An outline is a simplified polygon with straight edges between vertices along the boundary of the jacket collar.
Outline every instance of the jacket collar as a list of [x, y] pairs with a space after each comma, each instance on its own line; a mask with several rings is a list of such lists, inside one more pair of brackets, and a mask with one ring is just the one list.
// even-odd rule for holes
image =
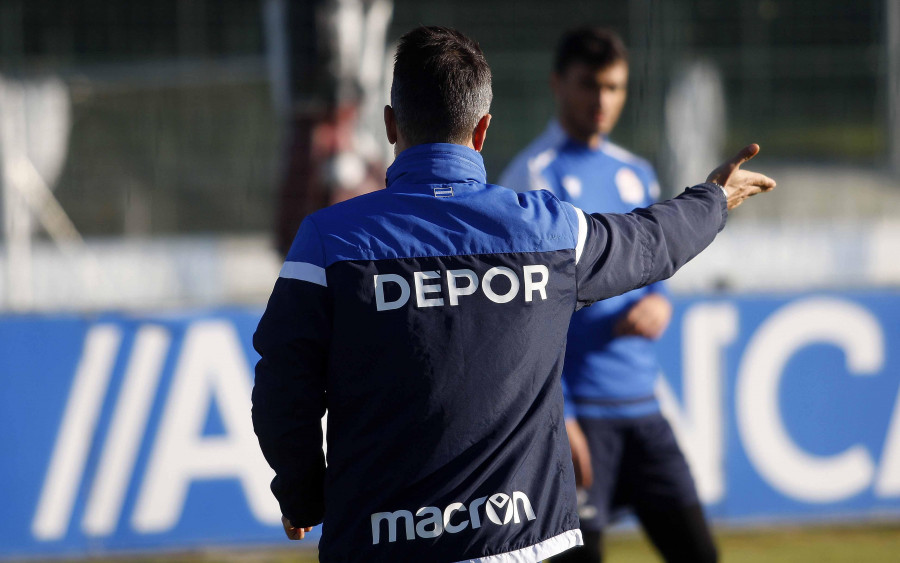
[[431, 192], [431, 186], [437, 184], [486, 184], [486, 173], [481, 154], [467, 146], [445, 143], [415, 145], [401, 152], [386, 172], [386, 186], [389, 191], [416, 191]]

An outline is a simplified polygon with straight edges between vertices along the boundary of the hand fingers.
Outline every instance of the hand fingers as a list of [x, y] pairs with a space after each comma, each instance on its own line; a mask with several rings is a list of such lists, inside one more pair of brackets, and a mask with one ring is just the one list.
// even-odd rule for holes
[[647, 310], [643, 303], [639, 301], [621, 317], [617, 323], [616, 330], [616, 335], [620, 336], [625, 335], [635, 335], [639, 330], [639, 326], [647, 315]]
[[758, 154], [760, 147], [756, 144], [751, 144], [744, 147], [733, 157], [722, 166], [724, 175], [726, 180], [740, 168], [740, 166]]
[[738, 170], [731, 178], [730, 184], [733, 188], [733, 192], [729, 196], [729, 201], [730, 205], [737, 205], [742, 200], [762, 192], [766, 192], [772, 190], [776, 185], [775, 181], [765, 175], [750, 171]]
[[758, 144], [753, 143], [742, 148], [730, 162], [734, 162], [735, 167], [739, 167], [746, 162], [751, 159], [759, 153], [760, 148]]
[[652, 316], [646, 316], [635, 323], [633, 334], [653, 340], [657, 339], [660, 335], [661, 331], [661, 324], [657, 318]]
[[767, 191], [776, 187], [776, 182], [772, 178], [756, 172], [744, 171], [748, 175], [747, 182], [753, 185], [760, 187], [762, 191]]
[[736, 155], [713, 170], [707, 178], [707, 181], [717, 183], [723, 186], [727, 184], [735, 173], [740, 170], [740, 166], [758, 154], [760, 147], [755, 143], [743, 147]]
[[[664, 331], [669, 321], [671, 310], [663, 298], [651, 295], [640, 301], [633, 307], [617, 322], [614, 333], [616, 336], [633, 335], [640, 336], [651, 339], [658, 339]], [[665, 305], [659, 303], [661, 298]]]
[[304, 539], [306, 533], [310, 532], [312, 529], [312, 527], [299, 528], [295, 528], [291, 527], [285, 529], [287, 536], [290, 540], [300, 540]]
[[313, 528], [311, 527], [297, 528], [293, 526], [288, 518], [282, 515], [282, 521], [285, 532], [288, 539], [293, 540], [300, 540], [304, 538], [306, 532], [308, 532]]
[[614, 331], [614, 336], [642, 336], [650, 338], [653, 331], [654, 322], [652, 318], [646, 315], [639, 315], [632, 313], [626, 318], [621, 319], [617, 324]]

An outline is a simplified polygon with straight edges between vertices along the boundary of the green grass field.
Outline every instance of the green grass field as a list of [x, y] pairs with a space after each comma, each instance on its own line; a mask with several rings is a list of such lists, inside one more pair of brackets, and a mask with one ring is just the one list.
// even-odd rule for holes
[[[900, 562], [900, 524], [878, 526], [830, 528], [788, 528], [746, 531], [719, 531], [716, 536], [723, 562], [732, 563], [766, 562], [771, 563], [880, 562]], [[629, 534], [610, 539], [607, 560], [613, 563], [639, 563], [660, 561], [646, 540], [638, 534]]]
[[[724, 563], [764, 562], [769, 563], [821, 563], [838, 562], [875, 563], [900, 561], [900, 523], [860, 526], [802, 528], [786, 527], [759, 530], [718, 530], [716, 536]], [[215, 551], [158, 557], [106, 558], [107, 561], [134, 563], [312, 563], [317, 561], [314, 551], [299, 543], [286, 544], [284, 549]], [[608, 543], [606, 560], [612, 563], [652, 563], [660, 560], [639, 533], [626, 532], [612, 535]]]

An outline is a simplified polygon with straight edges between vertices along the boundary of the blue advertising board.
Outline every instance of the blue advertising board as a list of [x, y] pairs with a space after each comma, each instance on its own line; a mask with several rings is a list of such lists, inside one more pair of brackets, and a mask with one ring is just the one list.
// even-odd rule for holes
[[[30, 315], [0, 317], [0, 478], [4, 501], [0, 507], [0, 557], [104, 554], [119, 551], [284, 542], [278, 507], [268, 488], [272, 474], [259, 452], [249, 416], [252, 369], [257, 357], [250, 343], [261, 310], [234, 308], [155, 315]], [[900, 357], [900, 292], [675, 298], [674, 320], [659, 346], [664, 373], [657, 392], [688, 456], [704, 502], [716, 521], [809, 520], [900, 515]]]
[[4, 431], [0, 436], [0, 481], [4, 486], [0, 555], [77, 554], [163, 547], [171, 548], [274, 541], [282, 537], [279, 509], [268, 488], [273, 475], [260, 453], [250, 421], [250, 395], [255, 354], [250, 342], [261, 312], [254, 309], [132, 317], [120, 315], [42, 317], [33, 315], [0, 319], [0, 383]]
[[678, 299], [671, 327], [660, 343], [661, 362], [667, 376], [659, 380], [658, 393], [688, 455], [701, 496], [714, 518], [738, 520], [823, 519], [900, 515], [900, 355], [900, 293], [845, 293], [831, 294]]

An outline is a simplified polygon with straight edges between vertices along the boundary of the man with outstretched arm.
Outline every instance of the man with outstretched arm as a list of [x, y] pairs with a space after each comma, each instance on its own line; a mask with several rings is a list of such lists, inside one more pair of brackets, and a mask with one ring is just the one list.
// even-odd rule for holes
[[[622, 215], [589, 215], [545, 192], [520, 193], [488, 183], [480, 154], [490, 121], [491, 72], [477, 43], [452, 29], [421, 26], [402, 37], [396, 55], [390, 105], [385, 108], [386, 133], [397, 149], [384, 189], [319, 211], [304, 219], [253, 339], [260, 356], [253, 395], [253, 422], [263, 452], [276, 474], [271, 487], [280, 504], [289, 537], [298, 538], [310, 527], [323, 522], [319, 559], [324, 562], [378, 561], [483, 562], [539, 561], [582, 543], [576, 511], [574, 474], [564, 424], [560, 375], [566, 330], [574, 309], [667, 277], [710, 243], [724, 224], [727, 208], [775, 184], [767, 177], [738, 169], [759, 147], [750, 146], [711, 175], [708, 183], [690, 188], [674, 200]], [[328, 464], [322, 452], [321, 417], [328, 411]]]

